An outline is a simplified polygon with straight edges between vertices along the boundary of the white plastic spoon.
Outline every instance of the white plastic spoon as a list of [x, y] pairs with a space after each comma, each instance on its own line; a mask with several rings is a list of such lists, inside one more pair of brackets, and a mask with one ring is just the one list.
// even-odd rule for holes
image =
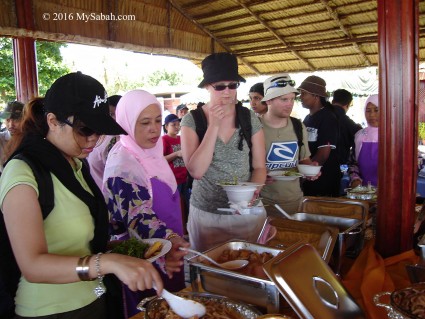
[[181, 247], [178, 249], [188, 251], [198, 255], [201, 256], [215, 265], [221, 268], [231, 270], [235, 270], [240, 269], [248, 265], [249, 261], [247, 260], [234, 260], [222, 263], [219, 263], [214, 260], [208, 256], [200, 252], [187, 248]]
[[[195, 316], [200, 317], [204, 316], [206, 312], [205, 306], [198, 302], [175, 295], [171, 293], [164, 288], [162, 291], [161, 297], [165, 299], [170, 307], [174, 313], [183, 318], [190, 318]], [[156, 291], [158, 289], [154, 283], [153, 287]]]
[[273, 205], [288, 219], [292, 220], [293, 219], [291, 215], [290, 215], [285, 211], [277, 204]]

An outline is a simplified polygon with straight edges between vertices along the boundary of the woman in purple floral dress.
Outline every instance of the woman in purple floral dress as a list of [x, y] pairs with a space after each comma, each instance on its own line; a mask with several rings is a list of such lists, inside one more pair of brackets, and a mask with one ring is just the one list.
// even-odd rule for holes
[[[129, 238], [128, 228], [134, 229], [142, 238], [163, 238], [168, 239], [173, 243], [172, 248], [165, 258], [158, 259], [156, 263], [162, 272], [165, 287], [173, 292], [184, 288], [183, 256], [188, 253], [178, 250], [182, 246], [187, 248], [190, 244], [182, 239], [183, 231], [182, 217], [180, 205], [180, 198], [175, 177], [163, 155], [163, 146], [161, 138], [162, 108], [156, 97], [146, 91], [134, 90], [125, 94], [118, 103], [116, 113], [116, 120], [129, 134], [122, 135], [110, 152], [107, 159], [103, 181], [103, 191], [110, 214], [110, 232], [112, 240], [121, 240]], [[125, 299], [128, 316], [132, 316], [137, 312], [136, 305], [146, 294], [131, 292], [125, 288]]]

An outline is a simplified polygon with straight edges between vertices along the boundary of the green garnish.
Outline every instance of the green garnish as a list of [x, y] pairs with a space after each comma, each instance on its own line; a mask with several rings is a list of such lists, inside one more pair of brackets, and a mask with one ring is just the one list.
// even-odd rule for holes
[[138, 258], [144, 258], [144, 254], [147, 249], [149, 248], [149, 244], [148, 244], [141, 242], [135, 238], [131, 238], [128, 240], [126, 240], [116, 245], [112, 250], [113, 253], [116, 253], [130, 256]]
[[238, 177], [236, 175], [233, 177], [233, 181], [223, 181], [219, 183], [222, 185], [238, 185]]

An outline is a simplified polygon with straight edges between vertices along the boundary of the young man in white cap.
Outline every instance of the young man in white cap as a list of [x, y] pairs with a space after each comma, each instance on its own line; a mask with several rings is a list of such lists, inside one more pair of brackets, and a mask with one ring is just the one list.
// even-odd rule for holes
[[277, 203], [288, 213], [296, 213], [304, 193], [301, 191], [299, 176], [291, 180], [288, 179], [270, 176], [276, 174], [282, 177], [285, 171], [292, 171], [296, 172], [297, 163], [308, 164], [313, 164], [310, 158], [306, 127], [297, 119], [290, 116], [293, 108], [296, 95], [300, 93], [294, 87], [295, 83], [286, 72], [267, 78], [264, 83], [264, 90], [265, 95], [262, 101], [267, 103], [268, 107], [268, 111], [262, 116], [261, 120], [265, 136], [266, 146], [266, 165], [268, 172], [268, 177], [266, 183], [262, 190], [261, 194], [264, 204], [270, 204], [267, 208], [267, 212], [269, 216], [280, 216], [281, 214], [275, 209], [273, 204]]

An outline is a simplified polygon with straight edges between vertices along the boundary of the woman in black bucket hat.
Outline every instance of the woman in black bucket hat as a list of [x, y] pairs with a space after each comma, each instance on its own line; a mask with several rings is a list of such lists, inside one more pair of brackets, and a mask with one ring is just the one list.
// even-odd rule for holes
[[[229, 208], [227, 195], [219, 183], [236, 179], [240, 182], [250, 181], [262, 185], [266, 178], [264, 136], [261, 124], [252, 110], [243, 107], [237, 100], [237, 89], [240, 82], [245, 82], [244, 78], [239, 75], [237, 59], [234, 55], [227, 53], [216, 53], [208, 56], [202, 62], [204, 78], [198, 86], [206, 89], [210, 95], [210, 100], [204, 105], [198, 105], [198, 109], [186, 115], [182, 121], [182, 144], [183, 158], [189, 171], [194, 178], [189, 213], [188, 230], [191, 246], [199, 250], [204, 250], [230, 239], [236, 238], [255, 241], [267, 216], [263, 208], [258, 215], [249, 214], [245, 215], [222, 215], [217, 208]], [[203, 138], [199, 133], [199, 126], [195, 115], [199, 113], [206, 122]], [[251, 138], [245, 139], [243, 131], [249, 125]], [[252, 155], [252, 172], [250, 168], [250, 151]], [[241, 120], [243, 114], [246, 114], [245, 120]], [[253, 145], [250, 148], [248, 142]], [[254, 196], [258, 196], [258, 190]]]

